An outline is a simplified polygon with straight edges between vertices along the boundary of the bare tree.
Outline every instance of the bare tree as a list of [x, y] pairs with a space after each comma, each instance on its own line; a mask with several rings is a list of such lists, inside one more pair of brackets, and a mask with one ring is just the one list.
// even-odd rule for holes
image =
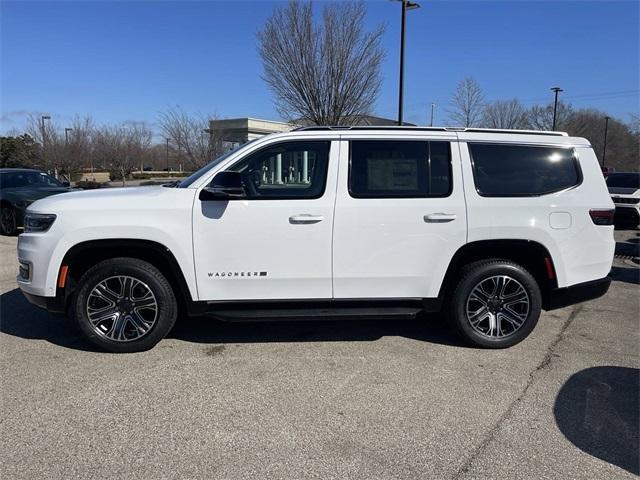
[[60, 129], [54, 119], [50, 118], [43, 122], [42, 115], [30, 114], [27, 119], [26, 131], [34, 140], [39, 146], [39, 155], [41, 163], [41, 168], [46, 171], [57, 175], [58, 171], [58, 166], [64, 154], [64, 144], [59, 133]]
[[70, 128], [64, 137], [64, 148], [62, 157], [58, 159], [58, 165], [60, 172], [68, 175], [70, 180], [71, 175], [82, 168], [91, 164], [92, 148], [92, 141], [91, 137], [94, 130], [94, 123], [90, 116], [83, 117], [75, 116], [68, 128]]
[[[632, 125], [626, 124], [615, 118], [610, 118], [607, 131], [607, 164], [623, 171], [635, 171], [639, 170], [638, 160], [640, 153], [640, 148], [637, 135], [634, 134]], [[604, 141], [605, 121], [606, 113], [595, 109], [579, 109], [572, 112], [571, 116], [565, 120], [562, 128], [567, 131], [570, 135], [587, 138], [590, 142], [598, 158], [602, 160]]]
[[451, 101], [451, 107], [449, 111], [449, 116], [452, 122], [456, 125], [466, 127], [470, 127], [479, 126], [483, 118], [484, 104], [484, 95], [480, 86], [472, 77], [466, 77], [458, 84]]
[[315, 25], [313, 17], [313, 6], [311, 1], [291, 0], [286, 7], [276, 9], [262, 31], [258, 33], [260, 55], [262, 59], [264, 71], [263, 77], [275, 96], [277, 110], [285, 119], [320, 125], [343, 125], [351, 122], [357, 117], [370, 113], [381, 88], [380, 65], [385, 54], [380, 43], [384, 29], [382, 25], [369, 32], [364, 27], [366, 7], [363, 2], [332, 3], [323, 6], [322, 25]]
[[527, 111], [517, 99], [500, 100], [487, 104], [484, 109], [483, 115], [482, 126], [486, 128], [507, 129], [523, 129], [528, 127], [528, 122]]
[[95, 130], [93, 134], [93, 149], [96, 160], [104, 167], [109, 169], [115, 177], [122, 180], [122, 185], [125, 186], [125, 181], [135, 167], [140, 163], [140, 159], [144, 157], [151, 145], [152, 133], [145, 125], [137, 123], [112, 126], [105, 126]]
[[[553, 130], [553, 117], [554, 107], [553, 103], [548, 105], [537, 105], [530, 108], [527, 115], [530, 127], [536, 130], [550, 131]], [[566, 129], [566, 125], [569, 119], [573, 114], [573, 110], [572, 106], [561, 101], [559, 101], [556, 116], [556, 129], [561, 130]]]
[[209, 120], [215, 118], [213, 115], [189, 115], [180, 106], [174, 106], [160, 113], [159, 124], [163, 134], [178, 151], [180, 156], [190, 168], [194, 170], [204, 165], [224, 152], [222, 140], [215, 131], [209, 131]]

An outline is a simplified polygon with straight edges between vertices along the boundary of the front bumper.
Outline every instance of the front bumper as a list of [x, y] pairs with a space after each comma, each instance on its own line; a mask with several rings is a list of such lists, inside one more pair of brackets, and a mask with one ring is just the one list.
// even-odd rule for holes
[[52, 313], [66, 313], [65, 303], [65, 299], [60, 295], [53, 297], [47, 297], [35, 295], [28, 293], [23, 290], [22, 292], [26, 299], [32, 304], [39, 307], [47, 310]]
[[611, 278], [607, 276], [601, 279], [577, 284], [569, 287], [553, 289], [549, 293], [547, 301], [545, 306], [545, 310], [551, 310], [560, 308], [598, 298], [606, 294], [611, 284]]

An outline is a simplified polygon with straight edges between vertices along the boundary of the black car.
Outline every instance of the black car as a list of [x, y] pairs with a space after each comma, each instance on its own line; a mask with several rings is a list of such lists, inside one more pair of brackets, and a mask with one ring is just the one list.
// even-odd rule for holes
[[45, 173], [37, 170], [25, 169], [3, 168], [0, 172], [0, 234], [5, 235], [15, 235], [18, 228], [22, 226], [25, 210], [33, 201], [52, 195], [71, 191], [68, 182], [64, 183]]

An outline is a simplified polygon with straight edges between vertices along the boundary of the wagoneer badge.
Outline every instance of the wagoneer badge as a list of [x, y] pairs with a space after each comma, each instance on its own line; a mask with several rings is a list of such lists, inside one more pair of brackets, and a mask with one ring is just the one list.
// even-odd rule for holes
[[220, 278], [232, 278], [253, 277], [267, 277], [267, 271], [256, 272], [258, 271], [243, 271], [239, 272], [209, 272], [208, 275], [209, 277]]

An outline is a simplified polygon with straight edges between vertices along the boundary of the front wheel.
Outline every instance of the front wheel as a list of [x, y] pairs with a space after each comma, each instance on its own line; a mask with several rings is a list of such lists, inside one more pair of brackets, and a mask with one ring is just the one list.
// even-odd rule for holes
[[469, 265], [464, 270], [451, 298], [451, 307], [452, 321], [463, 338], [472, 345], [487, 348], [505, 348], [517, 344], [529, 335], [537, 323], [541, 310], [541, 295], [539, 286], [531, 274], [521, 266], [510, 261], [497, 259], [477, 262]]
[[177, 315], [177, 304], [172, 287], [160, 271], [148, 262], [132, 258], [114, 258], [99, 263], [87, 271], [80, 280], [74, 303], [74, 317], [80, 329], [91, 343], [106, 351], [117, 353], [126, 353], [143, 351], [151, 348], [167, 335], [175, 323]]
[[12, 206], [8, 205], [3, 205], [0, 210], [0, 234], [7, 236], [14, 236], [17, 232], [17, 227], [16, 214], [15, 210]]

